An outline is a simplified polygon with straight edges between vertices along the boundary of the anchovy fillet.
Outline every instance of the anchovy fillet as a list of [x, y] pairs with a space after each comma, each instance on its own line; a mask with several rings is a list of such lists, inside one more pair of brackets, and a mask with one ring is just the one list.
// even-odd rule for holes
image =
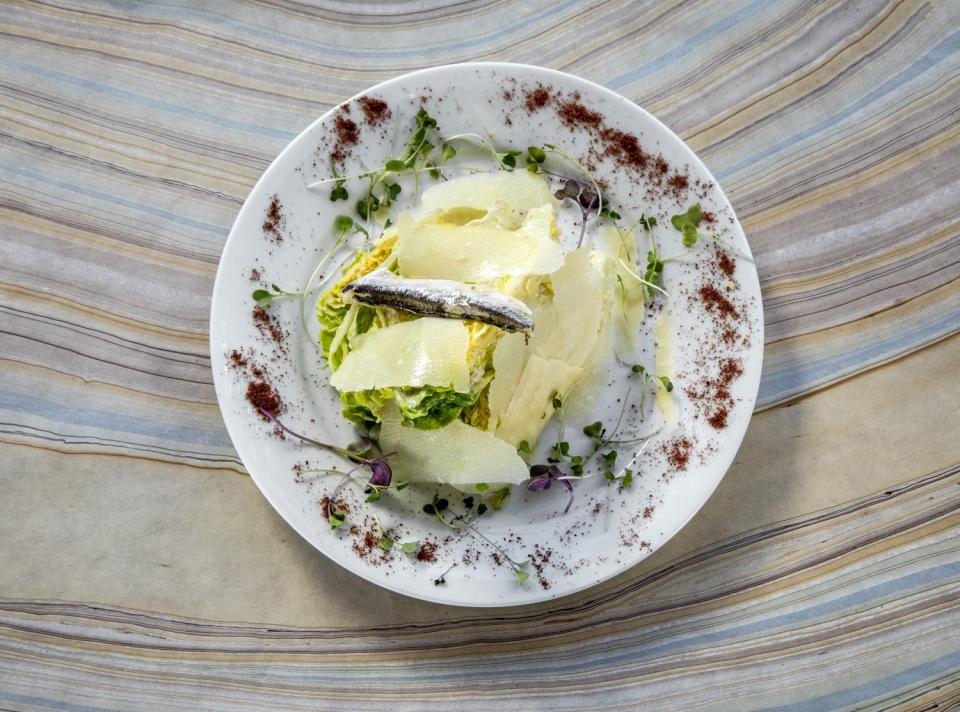
[[345, 301], [373, 306], [383, 306], [411, 313], [453, 319], [471, 319], [495, 326], [507, 332], [531, 332], [533, 328], [533, 316], [529, 308], [521, 301], [496, 290], [475, 288], [456, 281], [435, 279], [408, 279], [400, 277], [387, 270], [380, 268], [344, 286], [341, 293]]

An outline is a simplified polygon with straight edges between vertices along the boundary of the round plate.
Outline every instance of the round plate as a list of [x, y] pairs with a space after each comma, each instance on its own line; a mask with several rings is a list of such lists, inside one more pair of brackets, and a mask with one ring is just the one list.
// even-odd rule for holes
[[[622, 96], [581, 78], [537, 67], [498, 63], [472, 63], [423, 70], [379, 84], [324, 115], [297, 137], [270, 166], [249, 195], [229, 235], [218, 270], [211, 311], [211, 352], [217, 395], [230, 436], [247, 470], [270, 503], [299, 534], [336, 563], [379, 585], [420, 599], [467, 606], [502, 606], [536, 602], [577, 592], [624, 571], [664, 544], [699, 510], [723, 477], [743, 438], [756, 398], [762, 359], [762, 308], [757, 275], [743, 231], [727, 199], [696, 155], [664, 125]], [[351, 176], [401, 153], [421, 107], [437, 120], [441, 134], [479, 133], [500, 148], [553, 145], [589, 168], [624, 224], [646, 215], [658, 218], [652, 233], [667, 260], [662, 280], [669, 297], [657, 297], [644, 324], [642, 361], [652, 368], [656, 338], [673, 348], [672, 401], [678, 408], [678, 425], [661, 428], [632, 464], [633, 482], [628, 488], [599, 476], [575, 484], [574, 504], [566, 514], [567, 492], [558, 484], [547, 491], [531, 492], [518, 485], [499, 511], [492, 507], [467, 531], [450, 528], [421, 510], [437, 491], [450, 502], [447, 519], [468, 512], [462, 493], [418, 485], [368, 504], [361, 487], [349, 485], [340, 490], [349, 507], [344, 525], [332, 531], [322, 504], [340, 479], [313, 470], [345, 465], [325, 452], [278, 433], [254, 411], [247, 398], [252, 383], [267, 384], [285, 404], [282, 419], [287, 427], [321, 441], [345, 446], [356, 437], [340, 408], [316, 349], [312, 298], [306, 302], [307, 319], [301, 321], [297, 297], [277, 300], [266, 312], [257, 312], [251, 292], [274, 284], [288, 291], [300, 290], [333, 240], [331, 226], [336, 214], [352, 214], [362, 183], [348, 180], [349, 201], [331, 201], [331, 184], [311, 189], [307, 185], [331, 176], [331, 154], [337, 155], [339, 175]], [[598, 378], [595, 411], [568, 417], [567, 431], [576, 434], [596, 419], [613, 428], [616, 412], [654, 394], [629, 367], [620, 366], [616, 377]], [[669, 219], [698, 203], [705, 214], [698, 229], [723, 241], [703, 237], [687, 248]], [[569, 214], [561, 222], [568, 247], [576, 229]], [[396, 544], [388, 551], [377, 545], [385, 531]], [[559, 158], [553, 165], [576, 175], [576, 169]], [[402, 552], [400, 543], [419, 541], [416, 551]], [[511, 560], [530, 576], [520, 582]], [[653, 328], [662, 314], [665, 327], [656, 335]], [[475, 495], [473, 507], [490, 496]]]

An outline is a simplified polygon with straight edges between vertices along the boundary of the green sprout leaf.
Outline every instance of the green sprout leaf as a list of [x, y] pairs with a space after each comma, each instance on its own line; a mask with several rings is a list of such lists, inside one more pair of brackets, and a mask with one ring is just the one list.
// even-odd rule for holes
[[[486, 483], [476, 483], [475, 486], [476, 491], [479, 493], [485, 492], [489, 489], [489, 485]], [[525, 441], [521, 443], [521, 447], [522, 445], [527, 441]]]
[[[532, 452], [529, 442], [525, 440], [521, 441], [517, 447], [518, 452], [529, 455], [533, 453]], [[477, 486], [478, 491], [483, 491]]]
[[630, 487], [632, 483], [633, 479], [633, 471], [630, 469], [625, 469], [624, 473], [620, 479], [621, 487], [626, 488]]
[[391, 538], [384, 534], [378, 541], [378, 545], [381, 549], [385, 551], [389, 551], [393, 548], [394, 542]]
[[684, 213], [677, 215], [671, 216], [671, 225], [683, 234], [682, 241], [685, 246], [690, 247], [696, 243], [699, 235], [697, 228], [699, 226], [702, 216], [702, 212], [699, 204], [694, 204]]
[[442, 161], [447, 162], [451, 160], [456, 156], [457, 152], [456, 148], [444, 142], [441, 149], [442, 153]]
[[517, 568], [515, 572], [518, 581], [521, 585], [528, 580], [530, 574], [525, 570], [521, 568]]
[[667, 393], [672, 392], [673, 388], [673, 385], [670, 379], [666, 376], [660, 376], [656, 378], [658, 378]]
[[530, 146], [532, 147], [528, 147], [527, 152], [530, 158], [537, 163], [543, 163], [546, 159], [546, 154], [541, 148]]
[[344, 524], [346, 515], [346, 513], [342, 511], [331, 511], [328, 517], [328, 520], [331, 530], [335, 530]]
[[602, 438], [604, 430], [601, 422], [598, 421], [583, 428], [583, 433], [594, 440], [598, 440]]
[[267, 308], [272, 302], [274, 298], [274, 295], [263, 289], [258, 289], [253, 292], [252, 297], [260, 308]]
[[615, 211], [605, 207], [600, 210], [598, 214], [599, 218], [608, 220], [614, 223], [621, 219], [621, 215]]
[[489, 496], [488, 501], [490, 506], [495, 510], [500, 510], [511, 493], [511, 486], [504, 486]]
[[411, 541], [405, 542], [400, 543], [399, 547], [402, 552], [406, 554], [414, 554], [419, 550], [420, 544], [420, 540], [415, 540]]
[[346, 182], [341, 180], [336, 182], [330, 194], [330, 199], [333, 203], [338, 200], [348, 200], [349, 195], [344, 184]]
[[338, 233], [343, 233], [353, 228], [355, 223], [353, 219], [345, 215], [337, 215], [334, 221], [334, 230]]

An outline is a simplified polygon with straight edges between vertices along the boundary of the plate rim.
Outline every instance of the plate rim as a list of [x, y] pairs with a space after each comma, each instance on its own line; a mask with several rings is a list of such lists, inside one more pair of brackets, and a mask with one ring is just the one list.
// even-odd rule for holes
[[[752, 248], [734, 206], [717, 180], [698, 154], [674, 131], [654, 115], [627, 97], [592, 80], [560, 70], [524, 63], [493, 61], [465, 61], [431, 66], [394, 76], [370, 86], [333, 106], [297, 133], [272, 160], [249, 190], [223, 244], [211, 294], [208, 341], [218, 409], [232, 444], [244, 468], [261, 494], [286, 524], [319, 553], [348, 572], [384, 589], [413, 599], [451, 607], [476, 608], [504, 608], [536, 605], [572, 596], [611, 580], [631, 570], [674, 538], [703, 508], [725, 478], [744, 441], [755, 411], [761, 378], [764, 350], [764, 309], [758, 271]], [[689, 152], [689, 163], [696, 166], [711, 182], [733, 214], [735, 225], [743, 235], [747, 254], [756, 274], [759, 319], [756, 324], [755, 345], [749, 349], [750, 357], [759, 360], [759, 366], [744, 385], [750, 401], [750, 415], [715, 483], [707, 489], [688, 515], [666, 533], [658, 546], [605, 575], [588, 579], [559, 593], [543, 590], [520, 601], [483, 600], [453, 603], [440, 596], [417, 593], [399, 588], [391, 579], [379, 580], [368, 574], [367, 567], [350, 567], [317, 545], [286, 511], [287, 501], [278, 493], [271, 493], [257, 474], [247, 467], [224, 411], [227, 375], [217, 344], [220, 332], [214, 317], [226, 279], [224, 258], [232, 243], [239, 240], [238, 227], [248, 207], [250, 198], [267, 178], [274, 166], [281, 162], [303, 135], [314, 130], [342, 107], [366, 95], [378, 92], [384, 87], [440, 71], [485, 68], [541, 73], [567, 81], [579, 82], [614, 101], [620, 102], [639, 112], [661, 129], [676, 138]]]

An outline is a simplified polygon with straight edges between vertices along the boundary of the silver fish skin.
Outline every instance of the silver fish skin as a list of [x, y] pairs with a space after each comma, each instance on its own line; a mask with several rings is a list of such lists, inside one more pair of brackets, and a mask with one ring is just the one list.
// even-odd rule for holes
[[492, 325], [508, 332], [530, 333], [534, 327], [532, 311], [523, 302], [496, 290], [475, 288], [463, 283], [450, 280], [432, 279], [409, 279], [400, 277], [385, 269], [380, 268], [345, 285], [341, 293], [344, 301], [372, 306], [382, 306], [411, 313], [453, 319], [471, 319]]

